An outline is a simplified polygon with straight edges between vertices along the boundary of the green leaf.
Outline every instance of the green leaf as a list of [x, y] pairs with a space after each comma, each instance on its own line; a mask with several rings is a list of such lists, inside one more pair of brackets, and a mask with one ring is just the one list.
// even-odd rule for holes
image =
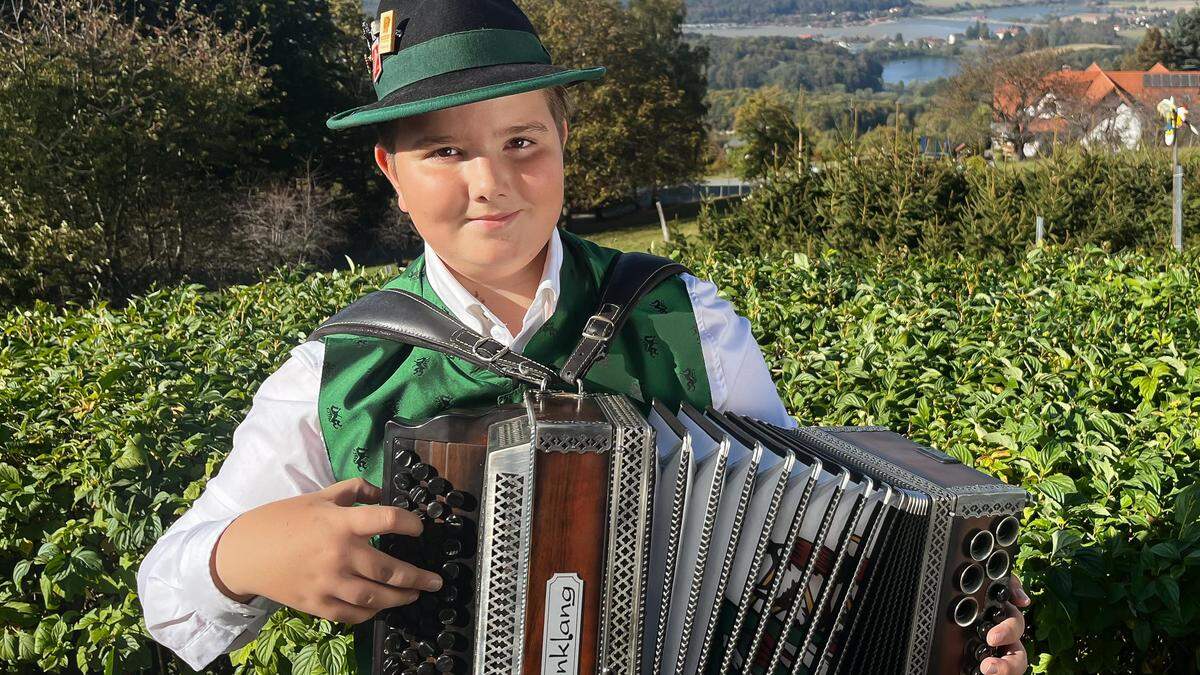
[[293, 675], [325, 675], [325, 672], [318, 659], [318, 644], [308, 644], [303, 647], [298, 654], [291, 658]]
[[1150, 624], [1146, 621], [1140, 621], [1135, 624], [1133, 628], [1133, 636], [1135, 643], [1139, 649], [1144, 652], [1148, 647], [1151, 635]]
[[265, 631], [255, 640], [254, 651], [256, 657], [260, 662], [265, 664], [270, 662], [273, 658], [279, 641], [283, 634], [281, 630], [275, 629]]
[[100, 572], [103, 565], [99, 554], [93, 550], [77, 549], [72, 555], [72, 560], [83, 568], [92, 572]]
[[32, 567], [33, 561], [28, 559], [19, 561], [14, 567], [13, 574], [13, 582], [19, 590], [21, 581], [28, 573]]
[[17, 634], [12, 630], [5, 628], [0, 635], [0, 662], [11, 662], [17, 660], [18, 646], [18, 641]]
[[67, 634], [67, 626], [59, 616], [55, 615], [43, 619], [36, 628], [34, 635], [34, 649], [40, 654], [52, 651], [61, 645], [63, 637]]
[[1159, 595], [1171, 612], [1177, 612], [1180, 608], [1180, 589], [1177, 580], [1168, 576], [1159, 578], [1160, 591]]
[[16, 468], [6, 463], [0, 463], [0, 487], [13, 490], [22, 488], [22, 483], [20, 474]]
[[43, 599], [44, 606], [48, 609], [57, 609], [58, 603], [55, 583], [53, 578], [47, 574], [42, 574], [39, 580], [39, 585]]
[[1077, 492], [1074, 482], [1068, 477], [1062, 474], [1054, 474], [1034, 484], [1034, 488], [1044, 494], [1049, 498], [1061, 504], [1065, 502], [1066, 496]]
[[1179, 545], [1175, 542], [1161, 542], [1151, 547], [1151, 552], [1161, 558], [1173, 560], [1179, 557]]
[[319, 645], [318, 654], [318, 658], [322, 666], [327, 673], [335, 674], [344, 672], [346, 669], [346, 645], [343, 641], [336, 639], [322, 641]]
[[124, 469], [129, 469], [144, 465], [146, 460], [145, 453], [141, 446], [141, 438], [140, 434], [136, 434], [128, 439], [121, 452], [115, 459], [113, 463], [117, 468]]

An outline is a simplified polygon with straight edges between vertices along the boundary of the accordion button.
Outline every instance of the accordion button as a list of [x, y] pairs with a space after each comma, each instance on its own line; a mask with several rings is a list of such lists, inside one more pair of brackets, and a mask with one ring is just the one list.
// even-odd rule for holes
[[1007, 585], [1000, 583], [993, 583], [988, 590], [988, 597], [992, 600], [1001, 603], [1005, 602], [1010, 598], [1010, 593]]
[[453, 562], [448, 562], [443, 565], [441, 569], [441, 575], [445, 580], [452, 581], [468, 577], [468, 569], [464, 564]]
[[436, 640], [438, 647], [445, 651], [456, 650], [461, 651], [465, 644], [465, 639], [459, 634], [448, 630], [444, 630], [438, 634]]
[[1005, 613], [1002, 607], [993, 605], [986, 610], [985, 616], [988, 621], [995, 622], [999, 622], [1003, 617]]
[[988, 645], [977, 640], [971, 640], [968, 644], [968, 654], [977, 662], [978, 662], [992, 655], [992, 650]]
[[400, 470], [394, 474], [392, 483], [394, 488], [398, 491], [405, 492], [417, 485], [417, 481], [405, 470]]
[[424, 658], [429, 658], [439, 654], [442, 650], [439, 649], [434, 642], [427, 640], [422, 640], [417, 643], [416, 648], [419, 654]]
[[420, 463], [412, 467], [412, 477], [423, 482], [438, 476], [436, 468], [429, 464], [424, 463]]
[[462, 627], [466, 625], [466, 612], [458, 609], [448, 607], [438, 611], [438, 619], [442, 624], [447, 626]]
[[425, 661], [425, 657], [421, 656], [417, 649], [411, 647], [404, 650], [401, 654], [401, 658], [404, 663], [413, 666], [415, 666]]
[[459, 592], [458, 587], [451, 585], [443, 587], [437, 594], [438, 599], [448, 604], [453, 604], [457, 602], [459, 597]]
[[434, 477], [428, 481], [427, 487], [432, 494], [440, 496], [448, 493], [452, 488], [450, 482], [443, 478], [439, 477]]
[[443, 673], [463, 672], [465, 664], [459, 659], [450, 655], [441, 655], [435, 661], [435, 667], [438, 672]]
[[976, 625], [976, 632], [980, 639], [986, 642], [987, 636], [991, 629], [995, 627], [996, 624], [990, 621], [984, 621]]
[[412, 504], [407, 495], [402, 493], [393, 497], [391, 504], [393, 506], [408, 510], [412, 510]]
[[426, 511], [431, 518], [438, 519], [446, 518], [451, 512], [450, 507], [443, 502], [433, 501], [428, 504]]
[[437, 671], [434, 665], [430, 663], [424, 663], [419, 666], [416, 671], [417, 675], [436, 675]]
[[463, 545], [461, 541], [452, 538], [448, 538], [442, 542], [442, 552], [449, 558], [459, 557], [463, 550]]
[[445, 523], [446, 527], [452, 530], [458, 530], [464, 527], [467, 521], [462, 516], [454, 514], [450, 514], [445, 517]]
[[446, 503], [455, 508], [466, 511], [475, 511], [475, 501], [469, 494], [456, 490], [452, 490], [445, 495]]
[[396, 464], [402, 467], [410, 467], [420, 462], [420, 458], [416, 453], [409, 451], [400, 451], [395, 454], [394, 458]]
[[383, 642], [383, 646], [385, 653], [392, 654], [397, 654], [406, 646], [408, 641], [403, 638], [398, 632], [393, 632], [386, 635]]
[[409, 500], [414, 504], [424, 504], [430, 501], [431, 498], [427, 489], [422, 486], [415, 486], [408, 493]]
[[384, 675], [401, 675], [403, 667], [403, 665], [398, 657], [394, 656], [389, 656], [384, 659], [381, 670]]

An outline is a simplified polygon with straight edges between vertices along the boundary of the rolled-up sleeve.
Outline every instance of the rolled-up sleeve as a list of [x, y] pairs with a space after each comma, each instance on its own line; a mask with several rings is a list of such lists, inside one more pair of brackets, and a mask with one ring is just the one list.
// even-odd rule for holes
[[309, 341], [293, 349], [289, 359], [260, 385], [247, 416], [234, 432], [231, 452], [194, 504], [164, 532], [140, 565], [137, 576], [138, 594], [148, 631], [155, 640], [172, 650], [192, 668], [200, 670], [221, 654], [236, 650], [253, 640], [279, 604], [260, 595], [243, 604], [223, 594], [210, 574], [210, 558], [215, 544], [228, 525], [241, 514], [266, 503], [321, 489], [333, 483], [332, 469], [322, 440], [317, 411], [323, 344]]

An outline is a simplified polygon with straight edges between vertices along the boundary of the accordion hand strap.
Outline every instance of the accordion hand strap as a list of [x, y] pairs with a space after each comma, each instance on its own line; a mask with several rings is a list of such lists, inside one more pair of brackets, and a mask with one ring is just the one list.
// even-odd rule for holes
[[317, 340], [328, 335], [347, 334], [385, 339], [430, 349], [454, 356], [508, 378], [525, 382], [546, 389], [554, 385], [561, 385], [558, 375], [550, 368], [511, 350], [498, 341], [475, 332], [424, 299], [400, 289], [383, 289], [366, 295], [332, 316], [308, 336], [307, 340]]
[[619, 332], [628, 315], [644, 295], [672, 276], [688, 271], [686, 267], [669, 259], [644, 253], [634, 252], [620, 254], [606, 276], [598, 309], [586, 322], [582, 337], [558, 374], [567, 384], [578, 385], [588, 370], [606, 351], [609, 343]]

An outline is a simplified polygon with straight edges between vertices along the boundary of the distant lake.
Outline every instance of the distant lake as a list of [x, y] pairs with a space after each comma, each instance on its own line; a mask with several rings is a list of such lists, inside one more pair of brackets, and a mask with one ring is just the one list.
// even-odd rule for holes
[[888, 84], [895, 84], [901, 82], [908, 84], [921, 83], [956, 74], [960, 68], [957, 60], [951, 58], [927, 56], [896, 59], [884, 63], [882, 77], [883, 81]]
[[962, 33], [978, 20], [987, 23], [992, 30], [1015, 25], [1034, 26], [1053, 17], [1065, 17], [1097, 11], [1081, 2], [1016, 5], [966, 11], [943, 15], [907, 17], [862, 25], [818, 27], [793, 25], [766, 25], [714, 27], [702, 24], [685, 24], [682, 29], [686, 32], [727, 37], [816, 35], [834, 39], [853, 37], [876, 39], [894, 36], [900, 32], [906, 40], [928, 37], [945, 38], [954, 33]]

